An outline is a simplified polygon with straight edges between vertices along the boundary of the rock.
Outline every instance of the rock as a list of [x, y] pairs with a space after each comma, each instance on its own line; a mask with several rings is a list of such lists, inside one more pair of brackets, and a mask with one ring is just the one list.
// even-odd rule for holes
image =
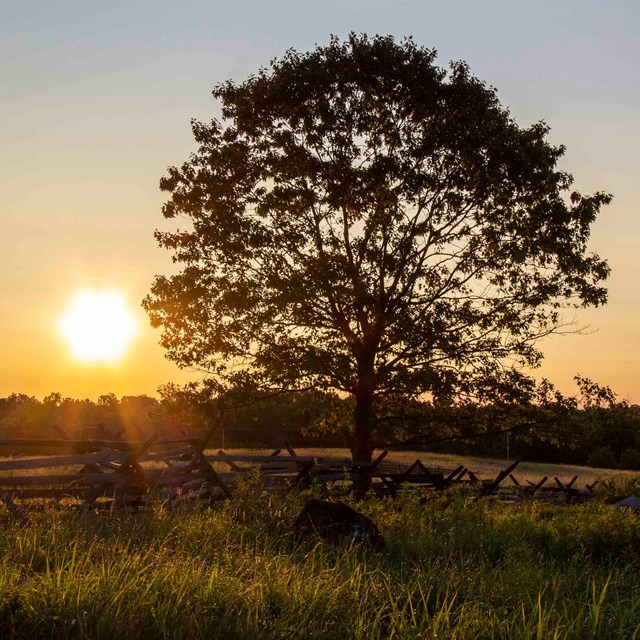
[[630, 509], [634, 511], [640, 512], [640, 497], [633, 495], [630, 496], [615, 503], [614, 502], [614, 506], [620, 508], [625, 507]]
[[377, 527], [370, 519], [343, 503], [330, 501], [314, 500], [308, 502], [294, 522], [293, 532], [298, 540], [308, 538], [310, 534], [315, 533], [327, 542], [337, 545], [354, 543], [359, 544], [366, 544], [376, 551], [381, 551], [385, 546], [385, 541]]

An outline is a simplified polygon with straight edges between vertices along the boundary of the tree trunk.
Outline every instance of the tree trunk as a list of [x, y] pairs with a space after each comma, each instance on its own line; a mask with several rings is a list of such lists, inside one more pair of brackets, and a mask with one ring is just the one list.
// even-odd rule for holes
[[356, 402], [354, 413], [354, 428], [351, 448], [352, 458], [354, 462], [364, 464], [370, 463], [372, 459], [373, 447], [372, 433], [373, 423], [373, 403], [374, 395], [371, 390], [366, 389], [358, 392], [355, 396]]
[[[372, 438], [373, 416], [373, 400], [374, 396], [372, 391], [367, 390], [356, 394], [356, 404], [354, 414], [354, 429], [351, 449], [353, 462], [363, 465], [367, 465], [371, 462], [373, 449]], [[352, 483], [353, 496], [357, 501], [365, 497], [371, 486], [371, 479], [369, 469], [365, 468], [353, 470]]]
[[353, 462], [366, 467], [359, 470], [354, 469], [353, 482], [353, 494], [356, 499], [363, 499], [371, 486], [370, 470], [365, 466], [371, 464], [373, 449], [374, 403], [376, 385], [375, 366], [375, 349], [358, 354], [358, 382], [355, 391], [354, 427], [351, 448]]

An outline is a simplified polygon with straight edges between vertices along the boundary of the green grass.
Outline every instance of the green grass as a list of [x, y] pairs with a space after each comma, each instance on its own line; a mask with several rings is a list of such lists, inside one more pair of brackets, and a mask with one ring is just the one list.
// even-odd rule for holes
[[236, 499], [214, 509], [174, 513], [161, 508], [143, 513], [78, 513], [64, 509], [32, 514], [32, 523], [24, 528], [7, 522], [0, 532], [0, 638], [174, 639], [179, 638], [321, 638], [325, 640], [351, 638], [510, 638], [640, 638], [640, 557], [640, 523], [634, 514], [598, 502], [576, 507], [553, 507], [532, 503], [508, 507], [490, 500], [476, 501], [460, 492], [439, 495], [421, 504], [418, 495], [408, 493], [394, 501], [367, 501], [358, 506], [378, 523], [389, 544], [380, 555], [359, 548], [337, 549], [313, 539], [297, 547], [287, 533], [306, 496], [277, 497], [264, 492], [253, 477], [239, 487]]

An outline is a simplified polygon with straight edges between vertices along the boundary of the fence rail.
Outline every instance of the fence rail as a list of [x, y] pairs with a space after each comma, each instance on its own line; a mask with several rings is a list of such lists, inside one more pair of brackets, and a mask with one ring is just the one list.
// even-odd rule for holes
[[0, 500], [14, 519], [28, 522], [21, 501], [40, 499], [61, 503], [69, 498], [81, 509], [97, 508], [140, 507], [161, 502], [171, 506], [191, 506], [232, 498], [235, 484], [239, 477], [253, 470], [259, 471], [268, 487], [284, 491], [316, 483], [327, 496], [344, 494], [364, 485], [380, 496], [396, 497], [403, 488], [417, 489], [424, 492], [444, 490], [451, 486], [464, 484], [470, 486], [479, 497], [492, 495], [506, 501], [533, 499], [570, 503], [586, 501], [593, 495], [595, 483], [578, 489], [576, 476], [566, 483], [556, 477], [551, 483], [547, 476], [536, 482], [518, 479], [512, 474], [522, 459], [511, 464], [492, 478], [481, 479], [477, 473], [461, 465], [451, 469], [431, 468], [418, 459], [407, 467], [386, 461], [388, 452], [384, 451], [368, 465], [349, 462], [329, 463], [319, 457], [298, 455], [288, 443], [268, 455], [242, 454], [218, 450], [215, 454], [205, 449], [215, 432], [213, 428], [203, 436], [160, 440], [155, 435], [143, 441], [48, 439], [37, 440], [15, 439], [0, 439], [0, 456], [15, 456], [10, 459], [0, 460]]

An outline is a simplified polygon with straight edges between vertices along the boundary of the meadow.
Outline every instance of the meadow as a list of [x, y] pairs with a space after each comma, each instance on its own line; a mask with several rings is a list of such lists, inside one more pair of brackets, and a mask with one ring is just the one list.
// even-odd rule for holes
[[0, 532], [0, 638], [176, 638], [262, 638], [458, 638], [640, 638], [640, 590], [637, 579], [640, 568], [640, 522], [634, 513], [607, 505], [607, 496], [582, 506], [565, 507], [531, 503], [504, 505], [491, 499], [476, 500], [465, 488], [423, 499], [409, 491], [396, 500], [364, 500], [357, 508], [375, 520], [388, 543], [381, 554], [360, 547], [336, 548], [314, 538], [299, 545], [290, 538], [291, 523], [311, 493], [281, 496], [266, 492], [257, 476], [249, 476], [237, 487], [235, 499], [210, 508], [176, 513], [160, 507], [140, 513], [79, 512], [53, 508], [33, 513], [26, 528], [6, 520]]

